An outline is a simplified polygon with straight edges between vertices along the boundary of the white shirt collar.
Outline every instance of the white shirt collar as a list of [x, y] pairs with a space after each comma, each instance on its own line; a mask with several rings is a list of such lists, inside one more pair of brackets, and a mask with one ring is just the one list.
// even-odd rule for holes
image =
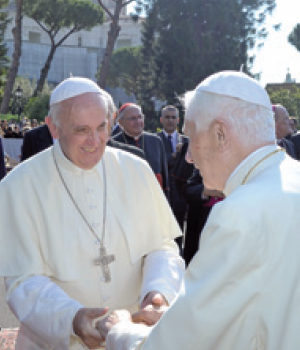
[[[236, 188], [241, 185], [245, 177], [251, 168], [268, 154], [273, 152], [278, 149], [277, 145], [269, 145], [258, 149], [252, 153], [247, 157], [239, 164], [228, 178], [223, 192], [227, 197]], [[259, 166], [252, 172], [251, 176], [255, 175], [261, 166]], [[265, 166], [267, 163], [263, 164], [262, 162], [262, 166]]]

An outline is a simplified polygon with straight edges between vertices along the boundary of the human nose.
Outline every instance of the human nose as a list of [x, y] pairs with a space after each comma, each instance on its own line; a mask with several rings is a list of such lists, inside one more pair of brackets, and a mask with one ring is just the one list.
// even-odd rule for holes
[[192, 164], [193, 164], [193, 159], [191, 153], [190, 148], [190, 146], [187, 150], [185, 157], [186, 162]]
[[96, 130], [90, 130], [90, 131], [88, 135], [88, 139], [87, 137], [88, 142], [92, 144], [96, 144], [99, 143], [100, 139], [100, 136], [98, 131]]

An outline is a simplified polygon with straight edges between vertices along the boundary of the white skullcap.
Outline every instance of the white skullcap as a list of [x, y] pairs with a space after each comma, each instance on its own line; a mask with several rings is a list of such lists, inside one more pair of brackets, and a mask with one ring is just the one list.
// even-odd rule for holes
[[54, 104], [58, 103], [65, 100], [82, 94], [91, 92], [100, 93], [102, 92], [101, 88], [97, 84], [91, 80], [86, 78], [80, 77], [71, 77], [66, 79], [59, 84], [53, 91], [50, 98], [50, 108]]
[[272, 110], [271, 102], [268, 95], [266, 91], [258, 82], [247, 75], [245, 73], [232, 71], [224, 71], [212, 75], [207, 78], [201, 83], [197, 86], [196, 91], [203, 91], [208, 92], [214, 94], [226, 96], [239, 99], [248, 102], [265, 107]]

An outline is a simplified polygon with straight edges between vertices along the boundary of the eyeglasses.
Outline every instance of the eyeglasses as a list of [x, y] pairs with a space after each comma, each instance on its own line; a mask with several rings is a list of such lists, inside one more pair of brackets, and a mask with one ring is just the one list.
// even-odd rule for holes
[[122, 119], [127, 120], [131, 122], [142, 120], [144, 120], [144, 116], [142, 115], [138, 115], [140, 116], [133, 116], [124, 118]]
[[177, 116], [167, 116], [169, 115], [162, 117], [167, 120], [172, 120], [170, 119], [174, 120], [177, 119]]

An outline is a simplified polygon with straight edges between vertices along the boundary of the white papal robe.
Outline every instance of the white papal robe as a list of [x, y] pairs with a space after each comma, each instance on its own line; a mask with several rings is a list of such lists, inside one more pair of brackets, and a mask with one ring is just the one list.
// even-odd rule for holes
[[[300, 252], [299, 212], [300, 204], [300, 164], [282, 152], [273, 153], [278, 147], [274, 145], [261, 148], [244, 160], [228, 180], [225, 189], [226, 200], [215, 205], [201, 236], [200, 248], [187, 270], [182, 290], [178, 298], [152, 330], [146, 326], [121, 323], [112, 328], [107, 337], [107, 349], [112, 350], [144, 349], [149, 350], [300, 350]], [[248, 173], [249, 176], [243, 186], [242, 183]]]
[[[1, 224], [0, 239], [0, 275], [6, 277], [8, 290], [7, 299], [11, 308], [21, 322], [21, 326], [16, 348], [24, 350], [49, 349], [83, 349], [80, 340], [73, 334], [72, 325], [73, 318], [80, 307], [93, 307], [126, 308], [132, 312], [137, 310], [139, 303], [149, 291], [156, 290], [162, 293], [170, 303], [174, 299], [179, 289], [184, 269], [184, 265], [173, 239], [181, 233], [162, 192], [151, 170], [146, 162], [128, 153], [107, 147], [104, 155], [105, 171], [103, 167], [103, 159], [91, 170], [83, 170], [77, 167], [62, 154], [58, 142], [53, 147], [24, 162], [11, 172], [0, 184], [0, 220]], [[106, 208], [105, 233], [105, 246], [108, 254], [115, 254], [115, 261], [109, 264], [112, 282], [106, 283], [100, 266], [95, 265], [94, 261], [99, 255], [99, 243], [78, 212], [61, 181], [54, 162], [54, 155], [64, 179], [78, 206], [98, 236], [102, 237], [104, 205]], [[104, 194], [103, 170], [106, 176], [106, 190], [107, 200], [103, 202]]]

